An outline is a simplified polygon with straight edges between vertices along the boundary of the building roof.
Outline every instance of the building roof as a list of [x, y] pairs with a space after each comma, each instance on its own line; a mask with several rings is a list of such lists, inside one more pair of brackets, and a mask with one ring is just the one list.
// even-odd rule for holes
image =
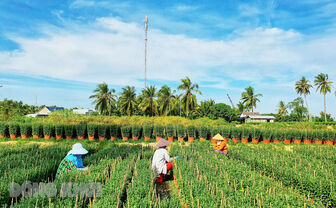
[[240, 117], [243, 118], [249, 116], [253, 116], [251, 115], [255, 116], [259, 116], [261, 114], [258, 112], [243, 112]]
[[64, 110], [64, 108], [62, 107], [57, 107], [45, 106], [50, 112], [59, 111], [60, 110]]
[[275, 119], [275, 117], [273, 116], [268, 116], [256, 115], [252, 115], [247, 117], [250, 117], [248, 118], [255, 119]]

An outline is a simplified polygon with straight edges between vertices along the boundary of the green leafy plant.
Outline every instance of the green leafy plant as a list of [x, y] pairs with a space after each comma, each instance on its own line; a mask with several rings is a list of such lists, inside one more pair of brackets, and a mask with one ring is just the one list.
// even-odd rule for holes
[[121, 131], [122, 137], [125, 137], [130, 138], [131, 134], [131, 126], [127, 125], [128, 126], [123, 126], [121, 127]]
[[58, 124], [59, 125], [55, 125], [55, 132], [56, 136], [58, 136], [63, 137], [64, 135], [64, 125]]
[[[32, 133], [32, 125], [27, 123], [21, 123], [20, 126], [20, 132], [21, 136], [24, 135], [30, 136]], [[1, 131], [0, 133], [1, 135]]]
[[166, 131], [167, 137], [174, 137], [175, 135], [175, 128], [173, 124], [168, 124], [166, 127]]
[[225, 138], [230, 138], [231, 136], [231, 128], [229, 127], [223, 127], [222, 130], [222, 136]]
[[73, 137], [74, 135], [74, 125], [68, 124], [69, 125], [64, 125], [64, 130], [65, 136], [69, 137]]
[[132, 137], [140, 137], [141, 131], [141, 126], [137, 125], [133, 125], [132, 128]]
[[113, 124], [111, 124], [109, 130], [110, 128], [110, 136], [113, 137], [117, 138], [119, 136], [119, 132], [120, 128], [119, 125]]
[[244, 138], [248, 139], [250, 136], [250, 128], [241, 128], [241, 137]]
[[10, 135], [19, 135], [20, 128], [19, 127], [18, 123], [10, 123], [9, 126], [9, 131]]
[[271, 140], [272, 138], [273, 131], [268, 129], [263, 129], [262, 132], [262, 138], [265, 140]]
[[155, 125], [155, 131], [154, 129], [155, 133], [155, 136], [158, 137], [163, 137], [164, 135], [164, 126], [163, 126], [159, 124], [157, 125]]
[[195, 139], [196, 135], [196, 131], [195, 126], [192, 125], [187, 127], [187, 131], [188, 137], [194, 137]]
[[236, 139], [240, 139], [241, 137], [241, 131], [242, 133], [241, 128], [232, 128], [232, 133], [231, 131], [232, 138]]
[[302, 140], [302, 132], [299, 130], [293, 130], [293, 139], [298, 140]]
[[149, 137], [149, 139], [152, 135], [153, 129], [152, 125], [146, 125], [143, 127], [143, 131], [144, 137]]
[[0, 122], [0, 135], [1, 135], [5, 136], [9, 134], [8, 128], [8, 124], [4, 122]]
[[217, 127], [212, 127], [210, 131], [211, 131], [211, 137], [213, 137], [218, 134], [221, 134], [221, 128], [216, 126]]
[[208, 136], [208, 130], [207, 126], [203, 126], [203, 125], [199, 127], [198, 128], [198, 134], [200, 138], [205, 138], [205, 140]]
[[177, 126], [177, 133], [178, 137], [185, 137], [185, 129], [184, 125], [180, 124], [178, 125]]
[[87, 129], [87, 125], [85, 124], [79, 124], [75, 126], [76, 132], [77, 137], [85, 137]]
[[319, 141], [323, 141], [323, 137], [324, 135], [322, 130], [315, 130], [314, 133], [314, 140]]
[[38, 136], [42, 136], [43, 134], [43, 128], [42, 124], [38, 123], [34, 123], [32, 127], [32, 134]]
[[106, 125], [98, 125], [98, 136], [101, 137], [107, 138], [108, 126]]
[[95, 137], [97, 134], [98, 129], [97, 125], [93, 124], [89, 124], [88, 126], [87, 124], [87, 130], [88, 136], [93, 137]]
[[43, 135], [48, 136], [52, 136], [54, 132], [54, 125], [50, 124], [44, 124], [43, 127]]

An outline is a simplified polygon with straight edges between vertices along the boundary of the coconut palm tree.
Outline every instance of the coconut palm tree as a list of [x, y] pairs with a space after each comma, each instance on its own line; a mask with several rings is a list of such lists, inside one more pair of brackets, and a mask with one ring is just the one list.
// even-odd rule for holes
[[136, 96], [136, 92], [135, 87], [126, 86], [125, 88], [122, 88], [122, 92], [118, 102], [120, 110], [120, 111], [124, 112], [129, 116], [131, 116], [134, 112], [137, 107]]
[[238, 112], [241, 114], [242, 113], [246, 110], [246, 108], [243, 102], [241, 101], [239, 101], [239, 103], [237, 105]]
[[143, 112], [149, 112], [150, 115], [153, 116], [157, 113], [158, 103], [155, 99], [156, 98], [158, 93], [156, 91], [156, 87], [152, 86], [149, 86], [142, 90], [142, 101], [139, 106]]
[[167, 85], [163, 85], [165, 86], [162, 86], [158, 93], [158, 99], [160, 115], [164, 115], [166, 116], [170, 114], [173, 110], [175, 101], [176, 100], [176, 96], [174, 95], [176, 91], [175, 90], [171, 91], [171, 87], [170, 89]]
[[331, 92], [331, 84], [334, 82], [330, 81], [329, 82], [328, 74], [325, 74], [321, 73], [315, 77], [314, 83], [317, 87], [316, 91], [319, 91], [321, 95], [322, 93], [324, 96], [324, 110], [325, 122], [327, 122], [326, 105], [326, 94], [329, 92]]
[[282, 117], [286, 116], [288, 112], [287, 107], [287, 105], [282, 101], [280, 101], [278, 107], [278, 116], [279, 114], [281, 118]]
[[197, 106], [197, 102], [196, 95], [192, 93], [198, 93], [199, 95], [203, 94], [198, 90], [199, 87], [197, 83], [192, 83], [189, 77], [184, 78], [186, 79], [181, 79], [182, 83], [182, 84], [178, 86], [178, 90], [183, 90], [185, 91], [181, 100], [183, 109], [185, 110], [187, 117], [189, 114], [189, 112], [193, 111], [196, 107]]
[[91, 99], [96, 99], [91, 103], [94, 104], [95, 104], [95, 109], [101, 114], [110, 114], [112, 110], [112, 109], [115, 105], [116, 100], [114, 99], [116, 98], [115, 91], [114, 89], [109, 89], [108, 85], [105, 83], [100, 83], [102, 84], [98, 84], [96, 89], [92, 92], [96, 94], [94, 94], [89, 97]]
[[312, 121], [312, 117], [309, 109], [308, 103], [306, 97], [307, 94], [310, 94], [310, 88], [314, 87], [310, 84], [309, 85], [309, 80], [308, 80], [304, 77], [302, 77], [301, 80], [297, 81], [295, 85], [295, 89], [297, 94], [304, 95], [304, 97], [308, 112], [309, 116], [309, 120], [310, 122]]
[[255, 89], [250, 86], [244, 89], [247, 90], [241, 94], [243, 103], [248, 110], [251, 109], [253, 113], [253, 108], [256, 108], [256, 103], [261, 101], [257, 98], [260, 97], [262, 97], [262, 94], [255, 94], [254, 90]]
[[197, 115], [198, 115], [202, 117], [207, 117], [211, 112], [211, 105], [212, 107], [215, 103], [214, 100], [211, 99], [207, 101], [202, 101], [200, 105], [200, 106], [197, 107]]

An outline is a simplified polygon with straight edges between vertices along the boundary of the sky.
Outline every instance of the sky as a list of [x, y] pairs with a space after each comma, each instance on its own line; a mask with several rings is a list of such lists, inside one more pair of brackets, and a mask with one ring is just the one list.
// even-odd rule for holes
[[[264, 94], [256, 110], [262, 113], [275, 113], [280, 99], [287, 103], [298, 97], [295, 91], [295, 82], [305, 76], [313, 84], [314, 77], [320, 73], [327, 73], [330, 80], [334, 81], [332, 92], [327, 95], [327, 112], [336, 116], [335, 102], [336, 66], [336, 0], [302, 0], [298, 1], [286, 0], [224, 0], [220, 1], [208, 0], [164, 0], [160, 1], [144, 0], [131, 1], [99, 0], [67, 0], [63, 1], [45, 0], [1, 0], [0, 5], [0, 86], [0, 100], [7, 99], [21, 100], [26, 104], [55, 105], [70, 108], [74, 107], [93, 108], [89, 98], [98, 83], [105, 82], [119, 93], [125, 85], [135, 86], [139, 94], [144, 86], [144, 15], [149, 17], [147, 75], [149, 84], [154, 85], [158, 88], [165, 84], [175, 89], [187, 75], [194, 82], [199, 84], [202, 95], [197, 97], [199, 101], [213, 99], [218, 103], [230, 104], [226, 94], [229, 94], [234, 104], [239, 102], [242, 91], [249, 86], [253, 87], [256, 93]], [[316, 92], [316, 86], [307, 97], [312, 113], [317, 116], [323, 109], [323, 96]]]

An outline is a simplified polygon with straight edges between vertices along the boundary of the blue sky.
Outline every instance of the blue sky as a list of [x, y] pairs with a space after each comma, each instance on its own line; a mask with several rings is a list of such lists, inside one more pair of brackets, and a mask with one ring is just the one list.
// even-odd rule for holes
[[[280, 100], [288, 102], [297, 97], [294, 88], [294, 82], [304, 76], [311, 80], [319, 73], [328, 73], [331, 80], [336, 81], [336, 2], [331, 0], [303, 0], [299, 1], [281, 0], [248, 0], [199, 1], [195, 0], [133, 1], [76, 0], [66, 1], [37, 0], [33, 1], [2, 0], [0, 4], [0, 84], [5, 85], [0, 90], [0, 99], [8, 98], [22, 101], [29, 104], [57, 105], [67, 107], [92, 107], [88, 98], [97, 84], [105, 81], [119, 92], [126, 85], [135, 86], [139, 93], [143, 86], [143, 19], [145, 14], [149, 16], [148, 69], [149, 82], [159, 87], [166, 84], [174, 88], [178, 86], [180, 79], [188, 76], [200, 85], [203, 95], [199, 96], [199, 100], [214, 98], [216, 102], [228, 102], [226, 94], [230, 94], [234, 103], [238, 103], [242, 91], [250, 85], [263, 96], [256, 109], [264, 113], [275, 112]], [[313, 90], [308, 100], [314, 114], [318, 114], [323, 108], [322, 96]], [[334, 92], [327, 96], [327, 110], [336, 116], [336, 109], [333, 104], [336, 100]]]

